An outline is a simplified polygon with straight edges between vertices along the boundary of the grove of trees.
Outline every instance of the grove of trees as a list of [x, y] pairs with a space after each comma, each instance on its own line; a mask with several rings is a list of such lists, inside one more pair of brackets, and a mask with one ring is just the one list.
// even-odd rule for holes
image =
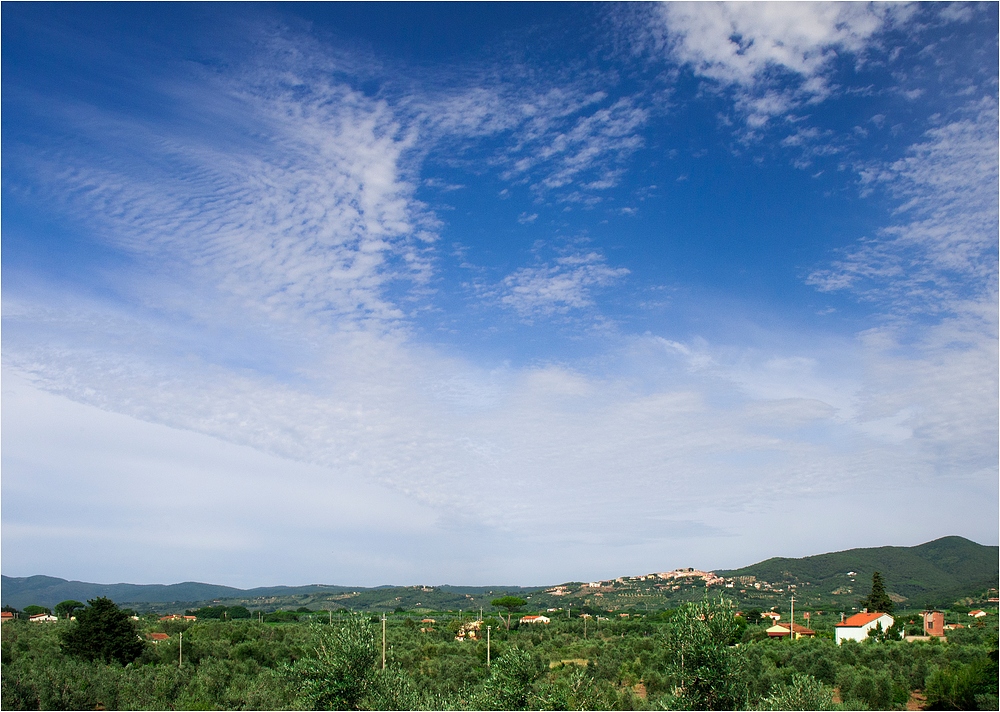
[[[714, 598], [659, 612], [605, 620], [584, 639], [581, 618], [553, 617], [551, 625], [497, 627], [496, 617], [482, 623], [494, 626], [489, 665], [485, 640], [455, 640], [455, 630], [440, 613], [432, 626], [405, 612], [388, 615], [386, 665], [382, 666], [381, 625], [377, 616], [298, 610], [297, 619], [271, 623], [243, 617], [200, 618], [197, 622], [161, 621], [154, 615], [134, 621], [107, 599], [94, 599], [71, 620], [40, 624], [18, 619], [2, 625], [2, 709], [732, 709], [900, 709], [917, 699], [927, 709], [997, 709], [997, 631], [995, 614], [984, 624], [950, 632], [949, 642], [852, 641], [839, 646], [821, 630], [821, 637], [794, 641], [767, 639], [766, 622], [751, 624], [726, 599]], [[167, 637], [153, 644], [152, 632], [166, 633]], [[180, 632], [183, 636], [183, 664], [179, 660]]]

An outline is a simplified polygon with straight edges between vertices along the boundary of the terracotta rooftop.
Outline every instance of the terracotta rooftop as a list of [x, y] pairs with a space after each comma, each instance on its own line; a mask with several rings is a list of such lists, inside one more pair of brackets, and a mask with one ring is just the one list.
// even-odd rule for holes
[[877, 619], [882, 616], [888, 614], [877, 612], [873, 612], [865, 613], [863, 612], [852, 615], [842, 622], [836, 624], [836, 627], [861, 627]]

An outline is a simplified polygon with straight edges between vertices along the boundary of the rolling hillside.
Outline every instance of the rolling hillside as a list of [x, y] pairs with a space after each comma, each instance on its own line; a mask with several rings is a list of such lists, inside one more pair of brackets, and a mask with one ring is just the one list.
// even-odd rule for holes
[[278, 607], [348, 608], [355, 610], [391, 610], [395, 608], [439, 610], [471, 609], [489, 605], [490, 599], [507, 594], [529, 595], [539, 589], [513, 586], [467, 587], [382, 586], [373, 588], [321, 585], [260, 587], [246, 590], [225, 586], [193, 582], [165, 585], [111, 584], [96, 584], [44, 576], [36, 576], [19, 578], [3, 576], [0, 591], [3, 605], [11, 605], [19, 609], [32, 604], [49, 607], [68, 599], [83, 601], [102, 596], [109, 597], [120, 605], [143, 609], [174, 612], [216, 601], [231, 605], [237, 604], [270, 609]]
[[771, 582], [809, 584], [812, 590], [831, 595], [840, 590], [842, 596], [857, 598], [868, 593], [873, 571], [882, 571], [890, 593], [904, 598], [907, 606], [928, 606], [943, 605], [963, 596], [973, 595], [985, 589], [997, 587], [1000, 574], [1000, 547], [981, 545], [961, 537], [950, 536], [913, 547], [886, 547], [855, 549], [800, 558], [773, 558], [741, 569], [716, 572], [725, 577], [753, 576]]
[[[217, 601], [259, 609], [311, 607], [314, 611], [343, 608], [372, 611], [471, 610], [489, 607], [489, 600], [509, 593], [529, 599], [528, 609], [590, 605], [604, 609], [663, 608], [702, 597], [706, 591], [700, 580], [670, 587], [637, 577], [625, 577], [598, 591], [580, 582], [564, 584], [562, 595], [547, 594], [543, 587], [493, 586], [384, 586], [372, 588], [325, 585], [259, 587], [246, 590], [225, 586], [192, 582], [165, 585], [95, 584], [43, 576], [16, 578], [2, 576], [1, 603], [19, 608], [32, 604], [51, 607], [67, 598], [83, 601], [104, 595], [122, 605], [171, 613]], [[735, 585], [722, 590], [741, 601], [741, 605], [767, 607], [784, 601], [792, 589], [803, 606], [850, 610], [869, 590], [873, 570], [882, 571], [889, 591], [907, 607], [944, 606], [966, 596], [979, 596], [987, 589], [997, 587], [1000, 576], [1000, 549], [952, 536], [913, 547], [886, 547], [855, 549], [801, 558], [774, 558], [736, 570], [715, 572]], [[755, 577], [757, 585], [736, 582], [739, 577]]]

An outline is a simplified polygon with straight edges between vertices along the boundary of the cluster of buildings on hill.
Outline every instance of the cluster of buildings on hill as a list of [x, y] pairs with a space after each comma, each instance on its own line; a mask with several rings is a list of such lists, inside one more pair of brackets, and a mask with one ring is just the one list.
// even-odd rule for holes
[[[582, 592], [600, 596], [617, 588], [646, 584], [658, 589], [679, 590], [683, 585], [700, 584], [707, 587], [722, 586], [726, 588], [739, 588], [741, 593], [746, 593], [747, 588], [783, 593], [786, 585], [789, 590], [795, 590], [796, 584], [779, 585], [760, 580], [753, 576], [740, 576], [728, 578], [720, 576], [711, 571], [705, 571], [693, 568], [682, 568], [670, 571], [653, 573], [643, 575], [619, 577], [614, 579], [596, 581], [583, 584], [580, 589]], [[562, 596], [574, 593], [568, 585], [561, 585], [546, 589], [545, 593], [556, 596]]]

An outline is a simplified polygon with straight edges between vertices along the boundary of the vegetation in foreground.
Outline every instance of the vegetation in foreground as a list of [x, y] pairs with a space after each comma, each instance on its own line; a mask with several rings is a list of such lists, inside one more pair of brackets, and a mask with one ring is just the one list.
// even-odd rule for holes
[[997, 616], [952, 633], [947, 643], [874, 640], [836, 646], [829, 628], [816, 639], [768, 640], [764, 624], [747, 623], [752, 615], [737, 616], [732, 602], [719, 597], [644, 616], [554, 618], [549, 625], [520, 625], [487, 617], [478, 628], [468, 616], [417, 620], [402, 613], [386, 617], [385, 666], [382, 657], [382, 620], [360, 614], [299, 611], [255, 621], [246, 609], [200, 610], [198, 622], [162, 621], [154, 615], [135, 621], [107, 599], [94, 599], [71, 620], [39, 624], [19, 619], [2, 625], [2, 705], [4, 709], [626, 709], [902, 709], [918, 690], [927, 709], [997, 709]]

